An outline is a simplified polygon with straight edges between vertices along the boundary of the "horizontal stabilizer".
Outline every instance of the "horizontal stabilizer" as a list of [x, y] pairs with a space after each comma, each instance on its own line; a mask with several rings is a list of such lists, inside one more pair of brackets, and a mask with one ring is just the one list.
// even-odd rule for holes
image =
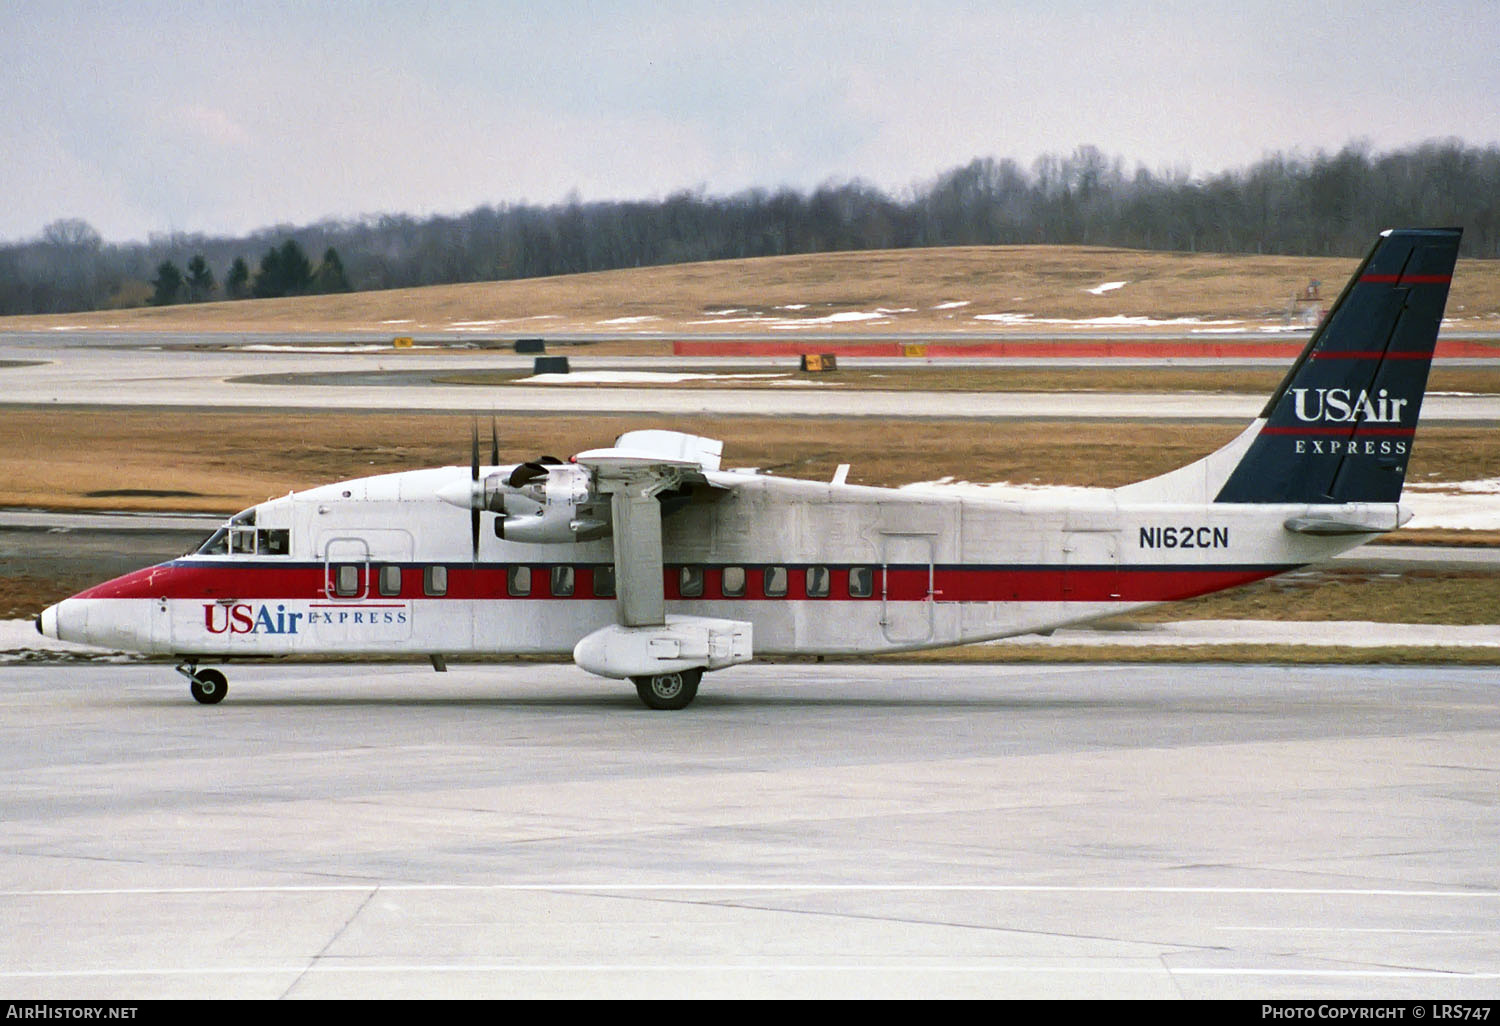
[[1383, 504], [1363, 509], [1357, 508], [1342, 510], [1335, 514], [1312, 514], [1290, 518], [1284, 522], [1284, 529], [1294, 533], [1317, 536], [1341, 536], [1363, 534], [1379, 534], [1395, 530], [1411, 516], [1410, 512], [1401, 508]]

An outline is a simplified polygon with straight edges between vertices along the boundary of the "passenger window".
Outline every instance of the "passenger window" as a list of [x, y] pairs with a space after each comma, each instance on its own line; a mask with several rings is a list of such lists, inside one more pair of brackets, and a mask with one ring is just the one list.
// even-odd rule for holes
[[781, 597], [787, 594], [787, 571], [785, 567], [768, 567], [764, 572], [764, 594], [769, 597]]
[[722, 594], [726, 597], [742, 597], [746, 590], [746, 575], [743, 567], [733, 566], [728, 566], [723, 569], [721, 583]]
[[526, 566], [511, 566], [508, 571], [507, 578], [507, 586], [509, 597], [524, 597], [529, 595], [531, 591], [531, 569]]
[[289, 553], [289, 529], [260, 529], [257, 533], [259, 553], [263, 555], [285, 555]]
[[446, 595], [448, 588], [448, 575], [446, 566], [436, 565], [424, 568], [424, 594], [429, 597], [440, 597]]
[[830, 573], [827, 567], [816, 566], [807, 568], [806, 575], [806, 592], [809, 597], [816, 598], [827, 597], [830, 589]]
[[339, 564], [334, 567], [334, 588], [336, 596], [345, 597], [353, 597], [359, 595], [361, 590], [359, 581], [360, 573], [360, 566], [356, 564]]
[[401, 567], [394, 565], [384, 565], [379, 568], [378, 575], [378, 591], [381, 596], [396, 596], [401, 593], [402, 579]]
[[597, 566], [593, 572], [593, 593], [595, 597], [604, 598], [614, 598], [616, 593], [615, 570], [612, 565]]
[[574, 594], [575, 584], [575, 577], [574, 568], [570, 566], [553, 566], [550, 573], [550, 592], [553, 597], [569, 597]]
[[692, 598], [701, 597], [703, 593], [703, 571], [701, 567], [695, 566], [685, 566], [680, 568], [679, 575], [679, 595], [684, 598]]
[[851, 567], [849, 573], [849, 593], [852, 598], [867, 598], [873, 595], [873, 571], [871, 567]]

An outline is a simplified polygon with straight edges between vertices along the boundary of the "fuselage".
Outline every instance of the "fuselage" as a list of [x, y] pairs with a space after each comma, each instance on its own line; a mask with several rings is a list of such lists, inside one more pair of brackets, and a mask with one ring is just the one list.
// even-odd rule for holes
[[[1128, 489], [1026, 489], [981, 496], [803, 481], [745, 471], [717, 472], [666, 509], [662, 531], [664, 587], [668, 613], [750, 622], [756, 655], [854, 654], [955, 645], [1028, 633], [1244, 584], [1328, 557], [1367, 538], [1288, 531], [1287, 523], [1325, 506], [1134, 501]], [[43, 632], [68, 641], [187, 658], [400, 654], [472, 657], [569, 653], [581, 638], [616, 621], [614, 546], [609, 536], [581, 542], [523, 543], [482, 531], [476, 556], [466, 513], [438, 495], [468, 485], [469, 467], [448, 467], [379, 476], [324, 486], [266, 502], [237, 515], [201, 551], [97, 585], [50, 608], [38, 620]], [[1357, 512], [1397, 526], [1398, 508], [1384, 504]]]

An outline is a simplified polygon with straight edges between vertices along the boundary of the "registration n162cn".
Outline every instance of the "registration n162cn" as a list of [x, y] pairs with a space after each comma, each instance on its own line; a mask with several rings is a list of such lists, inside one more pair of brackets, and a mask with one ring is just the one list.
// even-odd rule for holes
[[198, 702], [216, 703], [226, 695], [226, 676], [204, 663], [271, 656], [426, 656], [441, 670], [448, 658], [567, 653], [586, 672], [632, 682], [649, 708], [680, 709], [692, 702], [703, 675], [765, 656], [862, 654], [958, 645], [1041, 631], [1245, 584], [1322, 560], [1406, 521], [1399, 499], [1460, 238], [1459, 229], [1411, 229], [1382, 233], [1260, 415], [1224, 448], [1176, 471], [1120, 488], [957, 497], [796, 479], [721, 467], [721, 442], [670, 431], [636, 431], [565, 461], [545, 458], [503, 466], [492, 434], [490, 463], [481, 466], [477, 431], [470, 465], [418, 470], [327, 485], [260, 504], [238, 514], [193, 554], [100, 584], [44, 610], [37, 628], [54, 638], [175, 657]]

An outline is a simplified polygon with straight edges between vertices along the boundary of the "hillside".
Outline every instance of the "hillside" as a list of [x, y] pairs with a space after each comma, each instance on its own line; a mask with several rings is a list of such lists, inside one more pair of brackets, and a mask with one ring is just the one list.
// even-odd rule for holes
[[[995, 333], [1047, 326], [1048, 318], [1075, 321], [1113, 318], [1288, 323], [1307, 307], [1292, 302], [1313, 280], [1322, 281], [1321, 301], [1328, 304], [1358, 263], [1353, 259], [1174, 253], [1072, 246], [999, 246], [844, 252], [650, 267], [569, 276], [283, 299], [224, 302], [75, 314], [0, 318], [0, 330], [74, 329], [213, 332], [372, 332], [386, 334], [467, 334], [504, 337], [590, 333], [773, 334], [797, 328], [838, 333]], [[1458, 267], [1447, 312], [1460, 328], [1500, 331], [1500, 261], [1464, 261]]]

